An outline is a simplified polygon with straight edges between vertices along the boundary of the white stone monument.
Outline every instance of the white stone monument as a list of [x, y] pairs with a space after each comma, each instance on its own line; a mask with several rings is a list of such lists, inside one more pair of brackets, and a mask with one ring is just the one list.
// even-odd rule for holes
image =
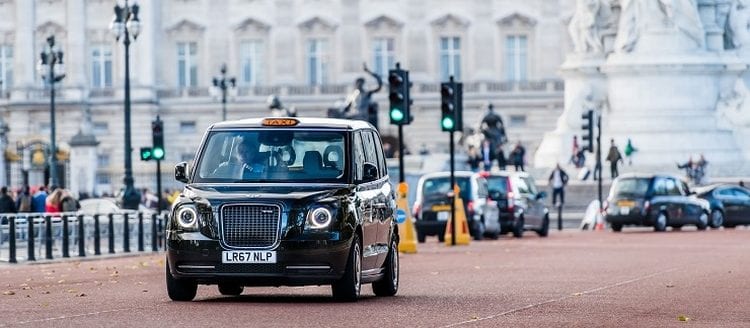
[[[616, 27], [616, 37], [611, 49], [604, 49], [603, 59], [590, 49], [576, 47], [576, 53], [569, 56], [561, 71], [566, 81], [565, 110], [555, 132], [547, 134], [535, 158], [537, 167], [550, 167], [555, 161], [567, 161], [570, 155], [572, 135], [581, 135], [581, 113], [583, 109], [598, 109], [603, 119], [602, 151], [605, 157], [610, 137], [623, 149], [629, 138], [637, 150], [633, 163], [640, 169], [675, 169], [675, 163], [703, 154], [710, 163], [709, 169], [714, 175], [739, 175], [745, 160], [750, 154], [750, 148], [740, 141], [747, 136], [750, 125], [750, 98], [746, 106], [747, 85], [741, 77], [747, 71], [750, 52], [742, 48], [750, 48], [749, 17], [744, 0], [621, 0], [621, 8], [610, 7], [611, 12], [619, 12]], [[577, 14], [582, 3], [595, 0], [579, 0]]]
[[93, 134], [92, 127], [90, 108], [86, 107], [83, 111], [82, 119], [80, 128], [77, 134], [73, 136], [69, 143], [71, 148], [70, 163], [70, 179], [69, 188], [74, 194], [80, 196], [83, 192], [93, 197], [95, 190], [95, 183], [97, 164], [97, 154], [96, 150], [99, 143]]

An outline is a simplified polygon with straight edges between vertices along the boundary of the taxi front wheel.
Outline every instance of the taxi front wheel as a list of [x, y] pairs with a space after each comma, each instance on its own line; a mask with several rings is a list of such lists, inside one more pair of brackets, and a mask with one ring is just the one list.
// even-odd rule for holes
[[193, 282], [185, 280], [180, 280], [173, 277], [170, 271], [170, 266], [167, 260], [166, 271], [166, 282], [168, 295], [172, 301], [178, 301], [185, 301], [183, 302], [191, 301], [195, 298], [197, 291], [197, 284]]
[[393, 296], [397, 293], [399, 284], [399, 257], [398, 246], [394, 238], [392, 237], [391, 245], [385, 264], [385, 274], [382, 279], [373, 283], [372, 286], [374, 294], [378, 296]]
[[353, 240], [349, 255], [345, 272], [342, 278], [332, 284], [332, 293], [335, 300], [347, 302], [352, 302], [356, 301], [360, 294], [361, 286], [361, 274], [362, 268], [361, 263], [362, 259], [361, 248], [359, 240], [359, 236], [355, 234]]

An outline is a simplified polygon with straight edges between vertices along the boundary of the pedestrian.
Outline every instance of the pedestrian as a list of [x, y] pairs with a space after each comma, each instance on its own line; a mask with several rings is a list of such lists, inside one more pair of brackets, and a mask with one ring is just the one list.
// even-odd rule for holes
[[700, 185], [704, 183], [706, 175], [706, 168], [708, 164], [703, 154], [700, 154], [699, 159], [695, 164], [695, 183], [696, 185]]
[[579, 153], [579, 147], [577, 137], [575, 134], [573, 137], [572, 146], [572, 148], [570, 160], [570, 163], [574, 164], [576, 168], [580, 168], [578, 155]]
[[63, 189], [57, 188], [50, 193], [47, 197], [45, 205], [45, 212], [50, 213], [57, 213], [62, 212], [61, 201], [63, 194]]
[[[555, 168], [550, 175], [548, 179], [549, 183], [553, 190], [553, 196], [552, 198], [553, 206], [562, 206], [564, 203], [564, 189], [568, 182], [569, 178], [567, 174], [558, 163]], [[558, 196], [559, 198], [559, 204], [558, 201]]]
[[522, 145], [520, 141], [518, 141], [515, 147], [511, 153], [510, 156], [512, 162], [516, 171], [525, 171], [524, 167], [525, 149]]
[[610, 162], [611, 178], [614, 179], [619, 175], [618, 168], [618, 163], [623, 162], [623, 158], [616, 145], [615, 144], [614, 139], [611, 139], [611, 144], [606, 160]]
[[66, 190], [63, 190], [62, 194], [61, 203], [61, 210], [64, 212], [75, 212], [79, 210], [80, 206], [79, 202], [75, 198], [70, 191]]
[[18, 212], [23, 213], [27, 213], [32, 211], [32, 197], [28, 185], [22, 186], [22, 188], [16, 199], [16, 208]]
[[502, 171], [506, 170], [507, 162], [507, 160], [501, 145], [500, 144], [497, 148], [497, 153], [496, 157], [498, 164], [500, 170]]
[[628, 165], [631, 166], [632, 166], [632, 154], [638, 150], [633, 146], [630, 137], [629, 139], [628, 137], [627, 142], [624, 152], [626, 157], [628, 161]]
[[467, 162], [473, 172], [478, 172], [480, 169], [480, 165], [482, 162], [481, 156], [479, 154], [476, 149], [473, 145], [469, 145], [468, 152], [468, 157]]
[[688, 179], [692, 181], [694, 181], [695, 177], [695, 171], [694, 173], [695, 164], [693, 160], [692, 161], [692, 156], [690, 156], [687, 162], [682, 164], [677, 163], [677, 168], [679, 169], [683, 169], [685, 170], [685, 174]]
[[492, 163], [495, 159], [495, 152], [493, 148], [489, 139], [485, 139], [482, 144], [480, 151], [480, 155], [482, 160], [483, 166], [483, 170], [490, 171], [492, 166]]
[[32, 198], [32, 211], [38, 213], [45, 213], [46, 201], [48, 195], [46, 191], [46, 187], [41, 185]]
[[16, 205], [14, 200], [8, 192], [8, 188], [5, 186], [0, 187], [0, 213], [16, 213], [17, 211]]

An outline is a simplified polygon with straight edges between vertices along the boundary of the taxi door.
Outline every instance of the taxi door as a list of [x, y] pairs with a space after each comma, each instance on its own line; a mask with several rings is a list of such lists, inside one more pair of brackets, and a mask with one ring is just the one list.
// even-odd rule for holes
[[375, 202], [378, 192], [377, 187], [378, 181], [365, 181], [365, 164], [373, 165], [377, 166], [376, 162], [368, 162], [365, 140], [362, 133], [359, 131], [353, 133], [353, 151], [354, 163], [352, 170], [354, 176], [354, 180], [357, 185], [356, 192], [356, 201], [355, 205], [361, 221], [362, 227], [362, 270], [364, 271], [376, 268], [378, 255], [376, 249], [378, 233], [378, 224], [375, 207]]

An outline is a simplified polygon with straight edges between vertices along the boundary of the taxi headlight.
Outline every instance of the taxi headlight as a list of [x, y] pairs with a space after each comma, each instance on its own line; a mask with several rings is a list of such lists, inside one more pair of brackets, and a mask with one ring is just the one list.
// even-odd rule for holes
[[316, 207], [308, 210], [307, 221], [307, 226], [313, 229], [323, 229], [329, 227], [333, 220], [333, 216], [330, 210], [324, 207]]
[[176, 215], [176, 219], [177, 223], [182, 229], [187, 230], [196, 230], [198, 226], [198, 215], [196, 210], [194, 206], [188, 205], [183, 205], [177, 210]]

